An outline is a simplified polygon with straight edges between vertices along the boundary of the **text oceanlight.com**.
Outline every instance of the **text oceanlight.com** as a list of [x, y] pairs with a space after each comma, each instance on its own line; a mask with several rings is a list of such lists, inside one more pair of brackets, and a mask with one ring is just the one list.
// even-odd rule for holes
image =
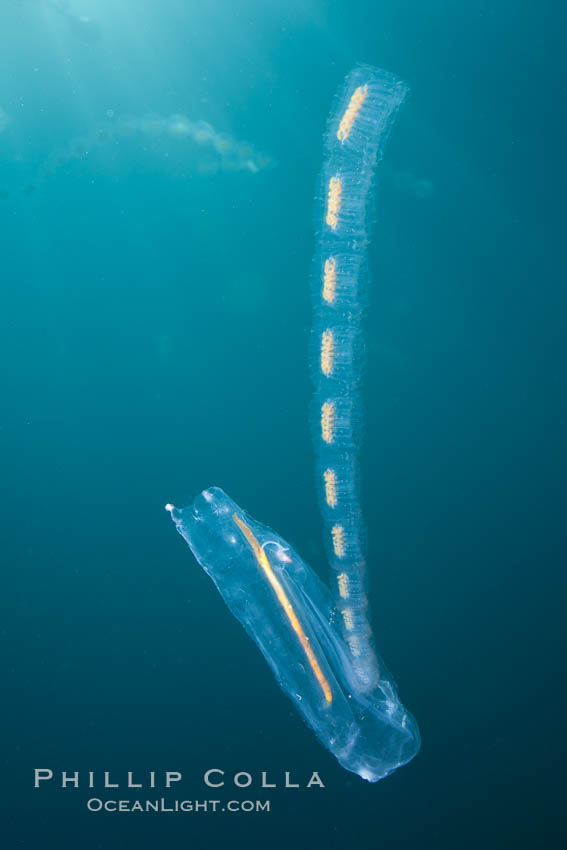
[[99, 798], [92, 798], [87, 801], [86, 808], [92, 812], [111, 812], [144, 813], [150, 812], [159, 813], [201, 813], [224, 812], [270, 812], [270, 800], [231, 800], [227, 801], [215, 800], [167, 800], [163, 798], [156, 800], [103, 800]]

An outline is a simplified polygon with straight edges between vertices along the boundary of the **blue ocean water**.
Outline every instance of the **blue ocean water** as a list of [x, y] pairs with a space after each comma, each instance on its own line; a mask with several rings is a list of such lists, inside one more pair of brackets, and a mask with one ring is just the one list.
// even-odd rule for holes
[[[561, 846], [561, 621], [564, 616], [564, 288], [558, 258], [559, 191], [564, 184], [553, 121], [561, 95], [558, 26], [545, 4], [294, 0], [188, 3], [181, 0], [3, 0], [0, 15], [0, 209], [3, 391], [0, 421], [4, 485], [1, 626], [4, 651], [3, 846], [30, 848], [276, 847], [525, 848]], [[409, 82], [412, 92], [390, 140], [378, 188], [370, 260], [362, 490], [368, 528], [370, 593], [376, 641], [422, 731], [422, 751], [414, 762], [374, 787], [343, 771], [313, 738], [172, 527], [164, 503], [183, 504], [214, 483], [288, 540], [325, 575], [308, 418], [311, 389], [307, 359], [311, 321], [308, 278], [314, 245], [313, 204], [327, 114], [336, 87], [358, 61], [390, 69]], [[270, 799], [271, 812], [136, 814], [86, 811], [89, 797], [129, 799], [125, 775], [182, 771], [181, 799]], [[253, 775], [251, 789], [206, 789], [201, 776], [210, 768]], [[87, 788], [88, 771], [112, 773], [120, 791]], [[326, 788], [283, 789], [285, 771], [302, 786], [318, 770]], [[34, 768], [53, 769], [54, 781], [34, 790]], [[60, 788], [61, 771], [80, 771], [80, 788]], [[137, 797], [173, 796], [145, 787]], [[278, 788], [260, 788], [262, 770]]]

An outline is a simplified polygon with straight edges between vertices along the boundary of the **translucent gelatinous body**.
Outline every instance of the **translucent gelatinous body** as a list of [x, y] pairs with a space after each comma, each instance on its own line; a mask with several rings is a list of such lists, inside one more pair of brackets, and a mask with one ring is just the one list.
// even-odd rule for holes
[[178, 510], [168, 505], [175, 523], [201, 565], [212, 578], [228, 606], [260, 648], [284, 691], [292, 698], [305, 719], [344, 767], [373, 782], [384, 777], [417, 754], [420, 742], [416, 722], [399, 702], [393, 681], [375, 652], [368, 612], [364, 524], [360, 506], [358, 461], [361, 427], [359, 388], [364, 342], [361, 323], [366, 277], [366, 214], [376, 166], [398, 109], [407, 93], [406, 85], [389, 73], [363, 65], [350, 73], [339, 93], [329, 119], [317, 213], [318, 231], [312, 278], [314, 317], [311, 369], [315, 388], [311, 415], [316, 461], [316, 479], [324, 531], [324, 540], [331, 573], [331, 592], [282, 538], [250, 518], [217, 487], [203, 492], [192, 508]]
[[211, 488], [200, 495], [193, 506], [180, 510], [170, 507], [172, 518], [198, 561], [214, 582], [229, 608], [261, 650], [280, 685], [321, 740], [344, 767], [371, 781], [379, 780], [413, 757], [419, 746], [419, 734], [414, 720], [399, 702], [394, 685], [385, 667], [381, 665], [378, 685], [369, 692], [360, 692], [350, 653], [334, 623], [334, 605], [328, 589], [285, 540], [269, 528], [253, 520], [219, 488]]

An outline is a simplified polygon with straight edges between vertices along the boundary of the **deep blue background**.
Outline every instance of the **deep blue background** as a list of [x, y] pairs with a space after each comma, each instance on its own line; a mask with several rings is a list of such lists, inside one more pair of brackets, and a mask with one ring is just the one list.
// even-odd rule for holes
[[[37, 850], [210, 847], [527, 848], [559, 846], [562, 812], [561, 726], [564, 596], [564, 357], [565, 297], [558, 252], [563, 181], [557, 113], [561, 101], [559, 21], [552, 21], [545, 2], [418, 0], [212, 0], [202, 4], [173, 0], [74, 0], [63, 14], [43, 0], [3, 0], [0, 12], [0, 106], [9, 119], [0, 137], [0, 187], [3, 506], [1, 619], [5, 685], [2, 753], [5, 847]], [[258, 519], [271, 525], [324, 573], [307, 415], [311, 390], [306, 362], [310, 321], [308, 276], [313, 248], [312, 207], [327, 112], [336, 86], [358, 60], [388, 68], [408, 80], [413, 92], [391, 137], [379, 189], [372, 245], [363, 465], [373, 617], [377, 643], [422, 731], [423, 751], [411, 765], [374, 787], [341, 770], [283, 698], [263, 661], [176, 534], [162, 505], [189, 502], [202, 487], [217, 483]], [[207, 799], [200, 777], [208, 767], [305, 776], [319, 769], [327, 789], [271, 792], [271, 815], [93, 815], [83, 809], [88, 790], [33, 791], [33, 767], [61, 770], [183, 770], [183, 798]], [[111, 111], [112, 118], [181, 112], [266, 152], [273, 166], [257, 173], [200, 173], [199, 152], [142, 137], [97, 138]], [[90, 42], [75, 21], [90, 14], [99, 28]]]

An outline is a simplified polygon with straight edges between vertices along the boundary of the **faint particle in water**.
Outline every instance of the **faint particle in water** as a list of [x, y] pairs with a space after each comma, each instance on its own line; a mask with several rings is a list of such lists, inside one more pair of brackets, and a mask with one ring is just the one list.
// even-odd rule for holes
[[0, 188], [0, 201], [5, 201], [9, 199], [10, 197], [10, 192], [6, 189], [2, 188], [1, 190]]

